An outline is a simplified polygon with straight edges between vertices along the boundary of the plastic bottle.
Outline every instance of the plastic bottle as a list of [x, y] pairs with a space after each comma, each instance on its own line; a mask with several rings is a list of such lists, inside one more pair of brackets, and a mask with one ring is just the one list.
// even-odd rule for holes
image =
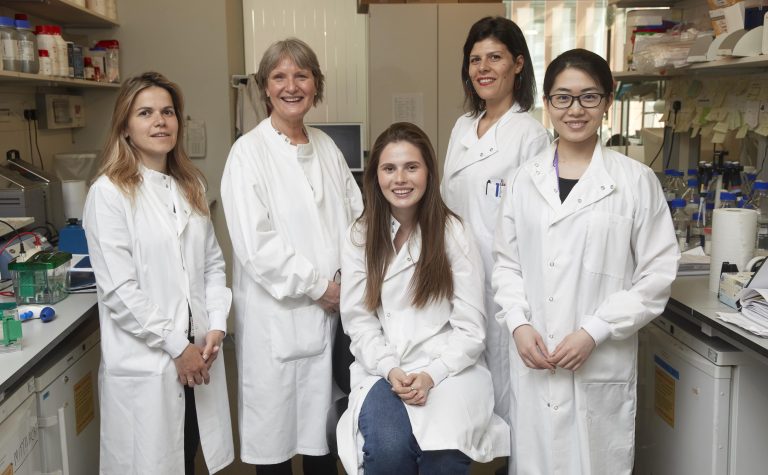
[[749, 201], [748, 205], [751, 209], [755, 209], [758, 213], [757, 224], [757, 234], [756, 245], [757, 249], [768, 250], [768, 182], [756, 181], [753, 185], [753, 198]]
[[690, 220], [686, 212], [685, 214], [686, 201], [681, 198], [676, 198], [671, 201], [670, 204], [672, 211], [672, 218], [678, 245], [681, 252], [687, 250]]
[[705, 246], [704, 233], [704, 226], [703, 213], [697, 212], [693, 212], [690, 224], [690, 230], [688, 240], [688, 247], [689, 249], [701, 246], [702, 248]]
[[104, 69], [103, 73], [107, 82], [114, 83], [120, 83], [119, 62], [119, 44], [118, 40], [102, 40], [97, 42], [96, 46], [99, 47], [104, 48]]
[[737, 199], [735, 194], [728, 192], [720, 192], [720, 204], [719, 208], [737, 208]]
[[21, 70], [21, 60], [19, 56], [18, 34], [15, 27], [15, 22], [12, 18], [4, 16], [0, 16], [0, 56], [2, 56], [2, 61], [3, 69], [7, 71], [15, 71], [17, 72]]
[[51, 28], [51, 25], [38, 25], [35, 30], [36, 32], [38, 51], [43, 50], [47, 51], [51, 69], [50, 77], [58, 75], [59, 68], [58, 55], [58, 45], [54, 38]]
[[666, 200], [669, 202], [674, 199], [682, 197], [686, 190], [686, 186], [683, 180], [683, 172], [678, 170], [666, 170], [665, 174], [667, 177], [667, 186], [665, 192]]
[[83, 67], [84, 75], [84, 80], [95, 80], [95, 73], [94, 68], [92, 64], [92, 58], [89, 56], [84, 56], [84, 69]]
[[97, 76], [96, 80], [102, 82], [106, 82], [105, 63], [106, 49], [102, 47], [96, 46], [90, 49], [90, 55], [92, 59], [92, 63], [95, 72], [97, 69], [100, 71], [100, 75], [95, 75]]
[[39, 60], [39, 75], [50, 76], [53, 74], [52, 63], [48, 50], [42, 49], [38, 50]]
[[687, 188], [684, 194], [687, 204], [687, 212], [692, 213], [699, 210], [700, 200], [698, 181], [698, 179], [694, 177], [687, 180]]
[[53, 26], [53, 37], [57, 44], [58, 68], [58, 76], [63, 77], [69, 77], [69, 70], [67, 48], [66, 42], [61, 35], [61, 28], [58, 26]]
[[16, 19], [15, 21], [17, 32], [19, 38], [18, 42], [19, 46], [21, 72], [35, 74], [39, 71], [38, 51], [37, 46], [37, 40], [33, 30], [29, 22], [25, 19]]

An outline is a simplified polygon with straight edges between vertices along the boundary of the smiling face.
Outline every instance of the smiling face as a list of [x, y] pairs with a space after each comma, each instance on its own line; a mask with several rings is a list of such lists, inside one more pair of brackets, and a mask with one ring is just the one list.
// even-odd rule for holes
[[[546, 95], [544, 99], [548, 114], [555, 129], [559, 134], [561, 143], [566, 142], [577, 144], [594, 139], [599, 128], [604, 114], [610, 106], [612, 100], [611, 96], [604, 97], [595, 108], [583, 108], [578, 100], [574, 100], [570, 107], [565, 109], [555, 108]], [[589, 75], [580, 69], [567, 67], [557, 75], [548, 96], [554, 96], [560, 94], [566, 94], [577, 96], [588, 93], [605, 94], [610, 94], [612, 91], [606, 91]]]
[[164, 88], [153, 86], [143, 90], [137, 95], [131, 108], [125, 132], [129, 141], [137, 151], [140, 159], [145, 166], [160, 171], [164, 171], [167, 154], [175, 147], [179, 125], [171, 95]]
[[391, 142], [382, 150], [377, 169], [378, 184], [385, 198], [390, 205], [390, 210], [392, 214], [401, 224], [410, 223], [415, 219], [419, 204], [427, 188], [428, 176], [428, 168], [418, 148], [409, 142], [405, 141]]
[[522, 70], [524, 61], [522, 54], [514, 57], [508, 49], [505, 44], [492, 37], [489, 37], [475, 43], [469, 55], [469, 75], [473, 86], [479, 97], [485, 101], [487, 109], [499, 105], [504, 105], [510, 108], [514, 101], [514, 91], [515, 77]]
[[268, 75], [266, 92], [272, 106], [272, 117], [279, 122], [289, 124], [302, 123], [304, 117], [313, 105], [317, 90], [314, 77], [310, 69], [300, 69], [289, 57], [283, 57], [277, 65]]

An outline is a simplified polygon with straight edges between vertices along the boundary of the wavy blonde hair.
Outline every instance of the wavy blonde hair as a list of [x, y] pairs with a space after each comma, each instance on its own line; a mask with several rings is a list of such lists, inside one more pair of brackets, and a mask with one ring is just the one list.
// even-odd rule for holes
[[142, 91], [150, 87], [158, 87], [167, 91], [171, 97], [178, 122], [178, 129], [175, 146], [167, 155], [167, 173], [176, 180], [186, 199], [197, 213], [206, 216], [210, 214], [205, 197], [206, 180], [203, 174], [192, 163], [184, 149], [183, 99], [179, 86], [158, 72], [146, 72], [130, 78], [123, 83], [115, 103], [110, 130], [103, 151], [101, 165], [97, 176], [105, 175], [124, 193], [133, 198], [138, 187], [142, 182], [139, 152], [126, 136], [129, 118], [136, 98]]

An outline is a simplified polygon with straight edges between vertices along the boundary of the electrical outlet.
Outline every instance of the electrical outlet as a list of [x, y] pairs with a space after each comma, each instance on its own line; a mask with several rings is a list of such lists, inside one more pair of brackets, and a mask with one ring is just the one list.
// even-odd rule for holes
[[24, 109], [23, 111], [24, 119], [27, 120], [37, 120], [36, 114], [36, 110], [34, 109]]
[[0, 108], [0, 122], [10, 122], [11, 120], [11, 110], [7, 108]]

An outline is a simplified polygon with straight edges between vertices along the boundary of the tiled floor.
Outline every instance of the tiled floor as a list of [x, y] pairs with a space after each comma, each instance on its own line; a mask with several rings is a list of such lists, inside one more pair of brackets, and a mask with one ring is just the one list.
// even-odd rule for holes
[[[237, 377], [234, 344], [232, 339], [228, 337], [224, 349], [224, 354], [227, 377], [232, 422], [234, 434], [235, 454], [235, 462], [223, 470], [217, 473], [223, 475], [254, 475], [255, 471], [254, 466], [242, 463], [239, 459], [239, 442], [237, 422]], [[471, 475], [494, 475], [495, 471], [502, 465], [502, 460], [497, 460], [492, 463], [484, 464], [473, 463]], [[201, 451], [199, 451], [196, 462], [196, 475], [203, 475], [207, 473], [202, 457]], [[300, 459], [298, 457], [293, 460], [294, 475], [302, 475]], [[339, 475], [343, 475], [344, 471], [339, 464]]]

